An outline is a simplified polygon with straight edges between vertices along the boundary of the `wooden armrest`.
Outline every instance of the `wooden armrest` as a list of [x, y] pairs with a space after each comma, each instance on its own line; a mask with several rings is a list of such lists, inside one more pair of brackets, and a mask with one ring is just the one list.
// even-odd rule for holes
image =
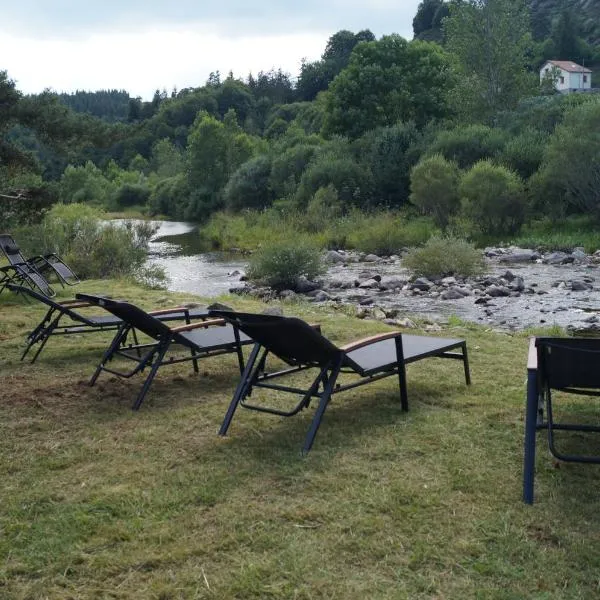
[[66, 308], [70, 309], [86, 307], [94, 306], [94, 305], [88, 302], [83, 301], [71, 300], [66, 300], [68, 301], [59, 302], [60, 305], [65, 307]]
[[173, 313], [179, 313], [179, 312], [183, 313], [188, 312], [189, 314], [189, 309], [182, 307], [171, 307], [173, 308], [169, 308], [154, 310], [147, 313], [153, 316], [161, 315]]
[[536, 340], [536, 337], [531, 337], [529, 341], [528, 357], [527, 364], [527, 369], [537, 369], [537, 349], [535, 344]]
[[352, 351], [377, 342], [389, 339], [398, 337], [402, 335], [402, 333], [398, 331], [389, 332], [378, 334], [352, 342], [343, 346], [338, 347], [343, 351], [348, 352]]
[[226, 324], [225, 319], [213, 319], [211, 320], [201, 321], [172, 328], [171, 327], [171, 331], [176, 332], [180, 332], [187, 331], [203, 327], [215, 326], [217, 325], [221, 326]]

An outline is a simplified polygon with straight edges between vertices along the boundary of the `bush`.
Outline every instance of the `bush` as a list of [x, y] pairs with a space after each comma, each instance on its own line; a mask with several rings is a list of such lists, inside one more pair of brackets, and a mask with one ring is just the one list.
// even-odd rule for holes
[[484, 125], [472, 125], [440, 132], [428, 150], [428, 154], [442, 154], [447, 160], [456, 162], [461, 169], [470, 167], [477, 162], [483, 159], [495, 157], [503, 148], [506, 140], [506, 133], [498, 129], [493, 129]]
[[413, 248], [403, 257], [403, 265], [418, 276], [435, 278], [453, 275], [466, 277], [483, 273], [486, 269], [482, 254], [470, 243], [462, 239], [450, 237], [442, 237], [434, 236], [421, 248]]
[[424, 159], [415, 166], [411, 173], [411, 190], [410, 201], [425, 214], [431, 215], [436, 224], [444, 231], [447, 227], [450, 217], [458, 210], [460, 203], [458, 192], [459, 172], [456, 163], [447, 161], [443, 156], [438, 154]]
[[150, 190], [146, 185], [138, 184], [125, 183], [116, 190], [114, 197], [115, 204], [120, 208], [136, 206], [145, 206], [150, 196]]
[[307, 242], [302, 240], [293, 242], [287, 240], [270, 244], [262, 248], [252, 256], [248, 271], [248, 276], [250, 280], [266, 285], [276, 290], [295, 289], [298, 280], [302, 275], [308, 279], [313, 279], [324, 271], [319, 249]]
[[333, 185], [330, 185], [319, 189], [309, 203], [301, 223], [303, 230], [310, 232], [319, 232], [331, 226], [332, 222], [338, 221], [342, 214], [342, 210], [337, 191]]
[[158, 182], [151, 194], [148, 202], [149, 214], [154, 215], [159, 214], [177, 218], [183, 218], [184, 212], [190, 197], [190, 190], [188, 184], [187, 178], [183, 173], [169, 178], [164, 179]]
[[476, 164], [463, 177], [460, 184], [460, 191], [463, 215], [469, 220], [473, 230], [487, 235], [511, 235], [517, 233], [524, 220], [526, 204], [526, 199], [522, 182], [517, 174], [503, 166], [497, 166], [486, 160]]
[[332, 184], [337, 191], [340, 202], [346, 211], [353, 206], [366, 207], [369, 203], [371, 198], [372, 182], [371, 174], [365, 169], [349, 157], [338, 158], [329, 154], [324, 154], [312, 163], [303, 174], [295, 197], [299, 207], [305, 208], [318, 190]]
[[250, 159], [239, 167], [233, 174], [226, 185], [224, 191], [224, 200], [227, 208], [234, 211], [246, 208], [264, 208], [269, 206], [273, 199], [273, 194], [269, 185], [269, 181], [271, 170], [271, 159], [266, 155], [262, 154]]
[[530, 128], [509, 140], [504, 149], [500, 155], [499, 160], [508, 167], [517, 172], [523, 179], [527, 179], [533, 175], [539, 168], [542, 162], [544, 154], [544, 150], [548, 142], [549, 138], [547, 133]]
[[274, 157], [272, 165], [270, 180], [270, 186], [278, 198], [293, 194], [296, 190], [301, 177], [303, 173], [319, 148], [315, 144], [301, 143], [287, 149], [282, 153]]
[[[57, 204], [47, 214], [40, 225], [22, 229], [17, 235], [19, 240], [23, 240], [23, 249], [29, 254], [43, 254], [49, 252], [57, 252], [73, 269], [81, 278], [98, 278], [128, 276], [134, 276], [143, 271], [147, 256], [148, 243], [156, 228], [150, 222], [112, 222], [104, 220], [104, 213], [89, 206], [77, 204]], [[154, 280], [161, 279], [161, 275], [155, 270], [152, 275]]]

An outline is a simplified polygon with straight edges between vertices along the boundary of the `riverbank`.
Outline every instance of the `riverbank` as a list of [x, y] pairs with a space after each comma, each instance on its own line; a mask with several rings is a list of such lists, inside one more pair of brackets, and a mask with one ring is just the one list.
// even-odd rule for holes
[[[4, 294], [0, 298], [0, 458], [3, 485], [0, 489], [0, 588], [7, 597], [92, 598], [111, 593], [120, 599], [193, 597], [200, 598], [443, 598], [514, 597], [594, 597], [599, 556], [596, 539], [598, 470], [582, 465], [562, 465], [558, 471], [545, 452], [538, 452], [535, 507], [521, 504], [521, 481], [526, 335], [497, 333], [464, 324], [443, 325], [438, 335], [467, 339], [474, 384], [467, 388], [455, 361], [426, 361], [408, 366], [409, 413], [400, 411], [395, 384], [388, 379], [336, 396], [328, 410], [312, 452], [302, 459], [298, 451], [313, 410], [288, 420], [240, 410], [226, 439], [216, 434], [239, 374], [234, 356], [203, 360], [196, 375], [188, 364], [161, 369], [140, 412], [128, 409], [141, 381], [102, 377], [92, 389], [86, 383], [110, 335], [56, 337], [35, 365], [19, 363], [23, 337], [41, 317], [43, 310]], [[325, 334], [339, 344], [390, 329], [380, 322], [361, 320], [316, 304], [283, 305], [284, 311], [321, 324]], [[123, 296], [148, 308], [169, 306], [198, 297], [143, 289], [121, 281], [84, 282], [78, 290]], [[245, 297], [220, 298], [239, 310], [261, 311], [265, 305]]]

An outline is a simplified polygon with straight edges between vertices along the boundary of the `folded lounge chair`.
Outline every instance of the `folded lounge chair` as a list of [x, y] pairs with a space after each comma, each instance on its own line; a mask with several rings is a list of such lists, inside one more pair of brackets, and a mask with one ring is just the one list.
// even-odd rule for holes
[[[229, 353], [236, 353], [240, 370], [244, 370], [244, 361], [242, 346], [251, 342], [248, 337], [221, 319], [214, 319], [187, 324], [177, 327], [170, 327], [153, 315], [130, 303], [87, 294], [76, 294], [77, 299], [84, 300], [102, 307], [123, 322], [117, 332], [90, 381], [90, 386], [94, 384], [101, 372], [105, 371], [121, 377], [128, 378], [148, 368], [148, 374], [142, 388], [132, 406], [134, 410], [139, 409], [158, 369], [162, 366], [192, 360], [197, 373], [199, 359]], [[126, 338], [131, 328], [151, 338], [152, 342], [132, 345], [124, 345]], [[107, 366], [116, 356], [134, 361], [136, 365], [128, 372]], [[190, 354], [183, 356], [167, 355], [173, 345], [181, 346], [188, 350]]]
[[[460, 339], [447, 339], [403, 334], [397, 331], [385, 333], [366, 338], [344, 346], [337, 346], [321, 334], [319, 330], [296, 318], [210, 310], [209, 315], [223, 318], [256, 342], [251, 353], [220, 429], [220, 435], [225, 435], [238, 406], [282, 416], [292, 416], [308, 406], [313, 398], [318, 399], [318, 405], [303, 446], [303, 452], [307, 453], [312, 446], [326, 408], [333, 394], [366, 384], [390, 376], [399, 376], [401, 409], [408, 410], [405, 365], [429, 357], [460, 359], [463, 363], [466, 383], [471, 384], [466, 342]], [[267, 406], [249, 403], [248, 399], [254, 388], [264, 388], [300, 395], [300, 400], [292, 409], [287, 411]], [[308, 388], [299, 388], [272, 382], [273, 380], [306, 369], [315, 369], [317, 374]], [[289, 366], [271, 374], [266, 369], [266, 360], [269, 354], [273, 354]], [[336, 384], [340, 373], [351, 373], [359, 377], [358, 381], [342, 385]], [[460, 352], [450, 352], [456, 349]]]
[[[34, 256], [27, 259], [22, 253], [11, 234], [0, 234], [0, 247], [10, 264], [10, 265], [24, 269], [25, 265], [34, 270], [45, 278], [47, 275], [55, 275], [57, 280], [64, 288], [64, 284], [73, 285], [79, 283], [79, 279], [69, 266], [55, 253]], [[43, 290], [36, 282], [37, 287]]]
[[[28, 335], [26, 339], [27, 345], [21, 357], [22, 361], [34, 346], [38, 345], [31, 362], [35, 362], [51, 336], [81, 334], [104, 331], [116, 331], [124, 324], [121, 319], [113, 315], [91, 315], [82, 313], [79, 309], [98, 305], [78, 298], [58, 302], [29, 288], [8, 283], [7, 288], [14, 292], [38, 301], [46, 305], [48, 309], [41, 321]], [[183, 321], [190, 323], [195, 320], [208, 318], [207, 308], [202, 308], [173, 307], [150, 312], [155, 317], [164, 321]], [[131, 330], [132, 336], [137, 344], [135, 330]]]
[[0, 267], [0, 293], [8, 288], [9, 283], [18, 286], [27, 286], [31, 289], [38, 289], [41, 293], [50, 298], [57, 294], [42, 274], [30, 264], [25, 263], [10, 265]]

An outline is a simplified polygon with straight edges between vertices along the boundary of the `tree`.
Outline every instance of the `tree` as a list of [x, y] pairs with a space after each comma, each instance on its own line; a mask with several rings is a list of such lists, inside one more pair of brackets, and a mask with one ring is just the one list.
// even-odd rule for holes
[[205, 113], [199, 114], [189, 134], [187, 152], [187, 164], [188, 182], [193, 197], [187, 211], [187, 218], [205, 218], [213, 211], [221, 208], [223, 203], [222, 192], [229, 178], [237, 168], [251, 157], [254, 151], [253, 141], [237, 124], [234, 110], [227, 114], [224, 123]]
[[557, 127], [547, 146], [543, 164], [535, 181], [534, 190], [542, 203], [553, 196], [557, 203], [591, 215], [600, 223], [600, 139], [598, 135], [600, 128], [600, 102], [596, 99], [573, 109], [566, 115], [563, 123]]
[[556, 21], [551, 34], [553, 57], [558, 60], [567, 60], [576, 61], [580, 59], [581, 53], [582, 40], [578, 37], [578, 28], [572, 13], [568, 8], [565, 8]]
[[361, 42], [369, 42], [376, 39], [370, 30], [362, 30], [355, 34], [347, 30], [341, 30], [330, 37], [320, 60], [313, 62], [302, 62], [300, 75], [297, 82], [296, 91], [300, 100], [312, 101], [319, 92], [326, 90], [331, 82], [347, 65], [352, 51]]
[[525, 0], [454, 0], [450, 5], [450, 15], [444, 22], [444, 26], [448, 50], [456, 56], [462, 71], [462, 76], [454, 100], [457, 111], [468, 118], [489, 119], [501, 109], [514, 108], [518, 101], [534, 86], [532, 76], [526, 71], [528, 51], [531, 45], [531, 36], [528, 28], [529, 16]]
[[388, 207], [400, 206], [406, 202], [409, 194], [409, 179], [410, 169], [413, 164], [409, 156], [409, 149], [418, 137], [418, 133], [413, 123], [406, 124], [399, 123], [388, 127], [378, 129], [371, 133], [372, 142], [366, 153], [365, 159], [373, 175], [374, 185], [374, 198], [378, 204]]
[[449, 115], [448, 94], [454, 83], [449, 58], [441, 47], [433, 43], [418, 41], [409, 42], [394, 33], [377, 41], [362, 43], [353, 50], [349, 64], [332, 83], [325, 101], [325, 117], [323, 131], [325, 135], [340, 134], [355, 138], [376, 127], [392, 125], [399, 121], [413, 121], [420, 127], [432, 119], [443, 118]]
[[183, 171], [184, 167], [182, 152], [172, 144], [169, 139], [163, 138], [154, 144], [152, 150], [152, 159], [151, 163], [154, 170], [160, 178], [172, 177]]
[[456, 163], [448, 161], [441, 155], [437, 154], [421, 160], [412, 170], [410, 178], [411, 184], [410, 201], [424, 213], [432, 216], [436, 224], [442, 231], [446, 230], [450, 217], [458, 210], [460, 203], [458, 188], [460, 173]]
[[415, 37], [417, 37], [421, 34], [433, 28], [434, 26], [434, 19], [438, 11], [444, 4], [443, 0], [422, 0], [417, 8], [417, 12], [413, 20], [413, 32]]

